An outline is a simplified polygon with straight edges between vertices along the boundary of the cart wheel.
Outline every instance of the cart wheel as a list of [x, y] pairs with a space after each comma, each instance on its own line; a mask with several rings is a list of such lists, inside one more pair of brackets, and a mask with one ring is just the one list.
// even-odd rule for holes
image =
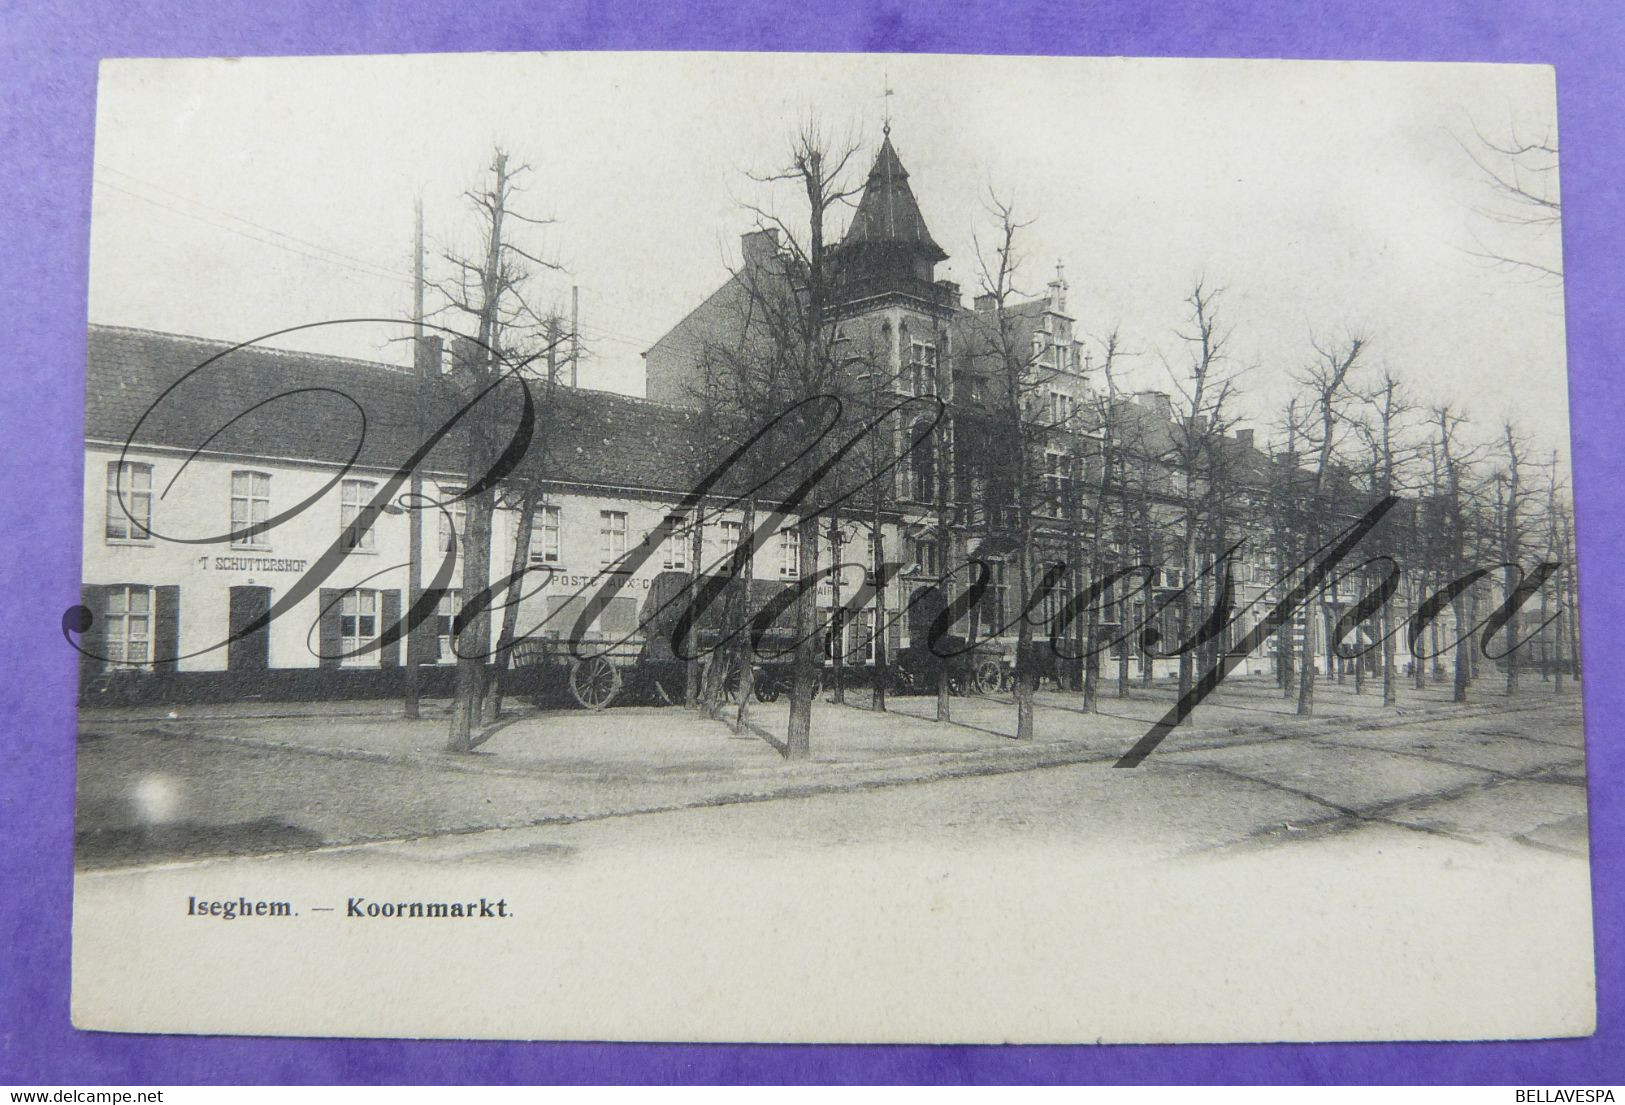
[[619, 671], [605, 657], [592, 657], [574, 662], [571, 668], [569, 682], [571, 693], [582, 707], [592, 710], [599, 710], [608, 706], [620, 691], [621, 679]]
[[754, 686], [755, 696], [759, 702], [768, 703], [776, 701], [780, 695], [779, 681], [764, 670], [757, 675]]
[[997, 660], [986, 659], [975, 666], [973, 680], [973, 688], [975, 693], [984, 695], [996, 693], [1000, 689], [1001, 675], [1001, 668]]

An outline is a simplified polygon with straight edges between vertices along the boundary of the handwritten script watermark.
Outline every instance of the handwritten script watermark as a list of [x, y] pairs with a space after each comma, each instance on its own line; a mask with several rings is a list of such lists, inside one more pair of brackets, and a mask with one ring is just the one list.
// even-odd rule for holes
[[[851, 416], [841, 398], [829, 393], [794, 402], [748, 434], [664, 511], [665, 520], [625, 554], [579, 583], [572, 596], [515, 638], [532, 638], [568, 609], [575, 617], [565, 637], [572, 655], [582, 660], [662, 632], [678, 660], [699, 660], [747, 635], [753, 656], [771, 661], [870, 605], [876, 594], [907, 570], [904, 562], [834, 563], [783, 586], [759, 609], [704, 635], [699, 631], [734, 577], [785, 526], [835, 513], [867, 492], [873, 497], [905, 460], [928, 444], [947, 413], [937, 397], [905, 397], [881, 409]], [[1417, 661], [1433, 658], [1477, 634], [1485, 657], [1501, 660], [1539, 635], [1557, 614], [1497, 652], [1493, 640], [1556, 573], [1561, 563], [1542, 560], [1527, 574], [1515, 563], [1475, 568], [1442, 585], [1379, 637], [1376, 623], [1402, 581], [1400, 565], [1391, 555], [1370, 555], [1346, 564], [1400, 499], [1385, 496], [1291, 567], [1256, 600], [1237, 608], [1229, 567], [1246, 543], [1237, 542], [1155, 602], [1157, 564], [1109, 569], [1047, 617], [1043, 612], [1070, 573], [1065, 563], [1051, 563], [1016, 616], [981, 635], [1003, 637], [1023, 620], [1050, 628], [1044, 645], [1059, 659], [1072, 662], [1129, 646], [1160, 659], [1195, 653], [1250, 617], [1257, 619], [1115, 765], [1136, 767], [1237, 667], [1323, 592], [1349, 577], [1379, 581], [1338, 616], [1329, 646], [1340, 659], [1358, 659], [1401, 632]], [[480, 348], [495, 368], [476, 383], [462, 405], [393, 470], [324, 551], [312, 561], [278, 560], [276, 569], [297, 574], [269, 609], [218, 641], [172, 659], [197, 658], [260, 632], [319, 591], [383, 516], [430, 511], [451, 536], [418, 599], [395, 622], [355, 648], [330, 657], [317, 649], [318, 625], [343, 596], [408, 565], [382, 567], [327, 600], [307, 633], [307, 648], [321, 659], [349, 659], [394, 646], [439, 611], [440, 596], [455, 579], [459, 552], [453, 508], [519, 475], [537, 435], [538, 404], [525, 373], [533, 358], [512, 358], [442, 326], [424, 325]], [[150, 518], [135, 518], [122, 483], [125, 463], [165, 404], [185, 402], [188, 385], [210, 386], [209, 374], [232, 372], [232, 354], [286, 334], [329, 326], [402, 323], [397, 319], [344, 319], [287, 328], [229, 348], [201, 362], [163, 390], [131, 428], [121, 449], [111, 501], [157, 542], [218, 546], [269, 533], [325, 499], [357, 465], [367, 436], [367, 408], [353, 396], [329, 386], [292, 388], [238, 411], [197, 441], [159, 497], [234, 424], [274, 402], [302, 394], [349, 406], [359, 415], [353, 450], [327, 482], [293, 506], [247, 527], [200, 536], [159, 532]], [[681, 587], [647, 601], [634, 628], [609, 641], [588, 630], [663, 545], [691, 527], [737, 512], [748, 503], [756, 509], [757, 525], [713, 563], [698, 566]], [[438, 499], [411, 490], [414, 475], [426, 471], [430, 457], [482, 403], [515, 401], [518, 417], [489, 465], [454, 495]], [[972, 557], [946, 571], [933, 595], [924, 587], [873, 633], [878, 635], [928, 602], [934, 610], [925, 644], [931, 654], [946, 661], [975, 647], [959, 630], [976, 614], [995, 579], [990, 561]], [[453, 632], [480, 614], [522, 603], [563, 578], [551, 564], [527, 565], [461, 601]], [[1455, 625], [1456, 636], [1437, 652], [1426, 651], [1423, 636], [1455, 598], [1499, 571], [1507, 582], [1501, 602], [1474, 626]], [[773, 628], [801, 597], [850, 568], [864, 580], [837, 609], [823, 611], [799, 640]], [[1164, 645], [1155, 623], [1164, 609], [1189, 602], [1203, 579], [1212, 585], [1213, 603], [1189, 638]], [[1078, 618], [1114, 605], [1125, 611], [1132, 596], [1144, 595], [1139, 621], [1127, 616], [1083, 650], [1074, 647]], [[64, 637], [81, 655], [106, 662], [83, 644], [98, 615], [75, 604], [61, 618]], [[897, 420], [914, 427], [901, 450], [890, 446]], [[495, 653], [487, 640], [459, 657], [487, 660]], [[878, 456], [855, 477], [843, 478], [857, 458]], [[792, 449], [783, 447], [786, 426], [801, 432]]]

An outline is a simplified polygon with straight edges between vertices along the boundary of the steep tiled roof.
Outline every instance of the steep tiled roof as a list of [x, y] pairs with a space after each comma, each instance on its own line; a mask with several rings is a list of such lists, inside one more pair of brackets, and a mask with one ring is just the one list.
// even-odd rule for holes
[[947, 256], [932, 238], [925, 224], [916, 200], [907, 182], [908, 174], [902, 165], [888, 135], [885, 139], [868, 176], [856, 213], [842, 241], [843, 247], [863, 243], [909, 246], [937, 262]]
[[684, 492], [695, 485], [718, 450], [721, 435], [696, 411], [611, 393], [561, 388], [546, 403], [539, 432], [545, 477], [555, 481]]
[[[341, 463], [352, 459], [364, 466], [398, 467], [431, 432], [462, 405], [447, 385], [422, 385], [412, 372], [391, 365], [260, 347], [233, 349], [230, 343], [121, 327], [91, 326], [88, 339], [85, 431], [87, 439], [214, 451], [259, 457]], [[683, 490], [694, 484], [706, 456], [716, 453], [718, 433], [694, 412], [611, 393], [560, 388], [549, 398], [537, 391], [537, 432], [525, 462], [547, 480], [634, 489]], [[431, 454], [430, 468], [458, 472], [463, 466], [464, 441], [455, 429]], [[505, 433], [517, 420], [518, 402], [504, 401], [500, 422]]]
[[121, 327], [91, 326], [87, 343], [86, 437], [121, 443], [133, 436], [136, 443], [209, 450], [275, 458], [346, 462], [359, 450], [357, 464], [392, 467], [405, 459], [422, 435], [417, 433], [417, 380], [410, 372], [388, 365], [252, 346], [234, 350], [230, 343]]

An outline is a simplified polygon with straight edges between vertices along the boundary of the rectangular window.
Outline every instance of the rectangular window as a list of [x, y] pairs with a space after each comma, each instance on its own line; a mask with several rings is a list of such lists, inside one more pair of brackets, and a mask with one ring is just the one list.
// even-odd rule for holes
[[[1069, 573], [1060, 578], [1045, 592], [1042, 604], [1042, 616], [1046, 633], [1053, 635], [1058, 627], [1060, 618], [1072, 596], [1072, 581]], [[1046, 571], [1052, 566], [1046, 565]]]
[[1052, 391], [1048, 394], [1050, 398], [1050, 418], [1053, 426], [1065, 429], [1070, 427], [1077, 410], [1077, 403], [1075, 397], [1064, 392]]
[[787, 527], [780, 530], [780, 566], [779, 575], [783, 578], [798, 578], [800, 573], [800, 554], [801, 540], [799, 532], [795, 528]]
[[855, 613], [850, 624], [850, 644], [844, 655], [848, 662], [872, 663], [874, 659], [873, 611], [865, 609]]
[[670, 529], [663, 546], [663, 569], [668, 570], [687, 570], [692, 532], [688, 524], [688, 517], [681, 515], [668, 515], [665, 521]]
[[601, 541], [601, 565], [608, 566], [613, 564], [624, 558], [626, 551], [627, 527], [627, 513], [619, 511], [600, 511], [601, 521], [600, 531]]
[[988, 563], [988, 586], [983, 598], [982, 610], [983, 628], [990, 633], [1001, 631], [1006, 620], [1005, 615], [1008, 603], [1008, 589], [1006, 565], [1003, 560], [995, 560]]
[[269, 516], [270, 496], [270, 475], [264, 472], [250, 471], [234, 471], [231, 476], [231, 497], [230, 510], [233, 548], [264, 549], [270, 544], [264, 526]]
[[725, 574], [731, 572], [732, 558], [742, 541], [742, 522], [724, 520], [719, 523], [720, 541], [721, 547], [717, 571]]
[[366, 509], [376, 491], [377, 484], [366, 480], [343, 480], [341, 487], [341, 526], [343, 530], [344, 547], [348, 549], [369, 550], [375, 548], [374, 535], [371, 525], [372, 517]]
[[1053, 517], [1069, 517], [1073, 506], [1074, 490], [1070, 458], [1064, 453], [1046, 452], [1044, 478], [1046, 503]]
[[466, 533], [467, 515], [467, 500], [450, 501], [463, 493], [462, 487], [441, 487], [440, 492], [440, 507], [436, 512], [438, 517], [439, 549], [442, 553], [451, 551], [454, 541], [460, 541]]
[[111, 670], [119, 669], [150, 670], [152, 656], [151, 649], [152, 593], [150, 588], [139, 586], [115, 586], [108, 588], [105, 627], [106, 667]]
[[340, 602], [340, 632], [343, 656], [342, 663], [347, 666], [378, 666], [380, 658], [377, 649], [357, 656], [351, 654], [376, 640], [379, 632], [378, 620], [379, 594], [376, 590], [351, 590], [342, 596]]
[[913, 340], [910, 344], [910, 357], [908, 371], [911, 393], [916, 396], [933, 396], [937, 394], [937, 348], [932, 344]]
[[557, 564], [561, 562], [560, 528], [561, 508], [557, 506], [540, 506], [535, 519], [530, 558], [531, 564]]
[[915, 565], [920, 575], [928, 577], [936, 577], [940, 575], [938, 545], [934, 539], [916, 539], [914, 543], [915, 559]]
[[110, 462], [107, 466], [106, 509], [106, 539], [110, 541], [144, 541], [150, 539], [152, 504], [152, 468], [149, 464], [133, 462]]
[[437, 603], [435, 617], [435, 627], [438, 649], [438, 662], [444, 664], [456, 663], [457, 658], [455, 649], [456, 639], [456, 615], [460, 606], [460, 590], [452, 589], [441, 593]]
[[938, 475], [936, 464], [939, 442], [934, 438], [933, 425], [927, 420], [921, 419], [907, 429], [903, 443], [906, 453], [900, 465], [905, 496], [920, 504], [936, 502]]

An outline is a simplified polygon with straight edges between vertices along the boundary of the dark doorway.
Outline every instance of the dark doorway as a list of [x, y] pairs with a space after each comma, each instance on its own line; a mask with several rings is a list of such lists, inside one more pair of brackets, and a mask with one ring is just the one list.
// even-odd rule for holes
[[922, 647], [927, 645], [932, 625], [941, 613], [946, 609], [947, 603], [940, 588], [934, 584], [928, 587], [917, 588], [911, 595], [908, 610], [908, 629], [911, 646]]
[[253, 632], [239, 639], [235, 635], [269, 612], [271, 605], [271, 589], [267, 587], [249, 586], [235, 586], [230, 589], [230, 633], [233, 639], [228, 644], [227, 666], [229, 671], [266, 671], [268, 666], [269, 625], [265, 623]]

